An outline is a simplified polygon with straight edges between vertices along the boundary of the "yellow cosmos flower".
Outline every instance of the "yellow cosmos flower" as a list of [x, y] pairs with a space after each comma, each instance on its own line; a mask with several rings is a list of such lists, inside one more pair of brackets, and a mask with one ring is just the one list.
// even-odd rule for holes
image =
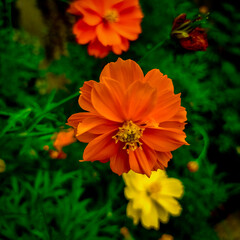
[[175, 198], [180, 198], [183, 194], [184, 191], [183, 186], [180, 180], [173, 178], [169, 178], [164, 170], [160, 170], [156, 171], [153, 171], [151, 177], [149, 178], [145, 175], [136, 173], [132, 171], [123, 174], [123, 178], [126, 185], [124, 193], [126, 198], [130, 200], [127, 207], [127, 216], [133, 219], [135, 226], [140, 220], [143, 226], [148, 229], [152, 228], [159, 229], [160, 225], [159, 220], [163, 223], [167, 223], [169, 220], [169, 215], [178, 216], [180, 215], [182, 209], [179, 203]]

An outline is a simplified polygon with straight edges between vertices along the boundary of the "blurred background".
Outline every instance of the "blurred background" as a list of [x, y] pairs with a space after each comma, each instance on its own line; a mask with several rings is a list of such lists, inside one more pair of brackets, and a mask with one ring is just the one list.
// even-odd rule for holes
[[[65, 146], [59, 151], [54, 144], [58, 133], [68, 128], [65, 124], [69, 115], [82, 111], [78, 105], [78, 91], [85, 81], [93, 79], [97, 81], [104, 66], [108, 63], [117, 60], [118, 56], [111, 53], [103, 59], [97, 59], [88, 55], [86, 45], [78, 45], [71, 29], [77, 18], [66, 12], [71, 1], [65, 0], [5, 0], [0, 2], [0, 166], [0, 239], [57, 239], [86, 240], [104, 239], [166, 239], [162, 234], [169, 234], [176, 240], [240, 240], [240, 176], [239, 172], [240, 152], [240, 76], [239, 72], [240, 42], [240, 14], [235, 1], [139, 0], [144, 16], [142, 23], [142, 33], [136, 41], [130, 43], [130, 49], [120, 56], [124, 59], [132, 59], [139, 63], [145, 74], [155, 67], [174, 81], [175, 93], [181, 92], [182, 104], [187, 110], [188, 123], [185, 130], [190, 146], [184, 146], [174, 152], [167, 171], [168, 176], [181, 179], [186, 192], [180, 202], [183, 209], [180, 217], [171, 217], [169, 223], [160, 225], [160, 230], [147, 230], [140, 224], [136, 226], [126, 215], [127, 200], [124, 195], [124, 183], [121, 177], [111, 172], [108, 164], [84, 162], [79, 162], [86, 144], [77, 142]], [[208, 47], [206, 51], [193, 51], [183, 48], [177, 39], [170, 38], [174, 19], [181, 13], [187, 13], [187, 20], [202, 17], [201, 27], [207, 32]], [[188, 162], [194, 162], [194, 167]]]

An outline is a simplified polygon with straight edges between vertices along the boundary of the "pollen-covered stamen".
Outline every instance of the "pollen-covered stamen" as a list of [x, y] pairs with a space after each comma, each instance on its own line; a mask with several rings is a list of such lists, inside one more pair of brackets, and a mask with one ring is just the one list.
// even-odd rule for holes
[[118, 12], [114, 9], [109, 9], [111, 10], [107, 10], [104, 16], [104, 18], [106, 21], [111, 23], [119, 21], [118, 20], [119, 16]]
[[123, 142], [125, 143], [125, 147], [124, 145], [123, 149], [127, 149], [128, 154], [130, 149], [131, 150], [133, 151], [137, 149], [138, 148], [142, 149], [141, 147], [142, 143], [139, 140], [142, 135], [144, 129], [141, 128], [130, 120], [125, 122], [122, 127], [119, 127], [119, 129], [118, 133], [114, 136], [112, 137], [114, 138], [116, 143], [119, 141]]

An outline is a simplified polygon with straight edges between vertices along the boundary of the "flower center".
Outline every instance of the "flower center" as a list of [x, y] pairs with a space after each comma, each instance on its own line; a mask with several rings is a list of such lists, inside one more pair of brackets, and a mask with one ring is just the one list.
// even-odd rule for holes
[[118, 16], [119, 18], [118, 12], [114, 9], [110, 9], [112, 10], [107, 10], [104, 16], [104, 18], [106, 21], [111, 23], [119, 21], [118, 20]]
[[119, 127], [119, 129], [118, 133], [114, 136], [112, 137], [115, 139], [115, 143], [118, 143], [116, 142], [120, 141], [125, 143], [125, 147], [124, 145], [123, 149], [127, 149], [128, 154], [129, 153], [129, 149], [133, 151], [137, 149], [138, 148], [142, 149], [141, 147], [142, 143], [138, 141], [142, 135], [143, 131], [139, 126], [135, 124], [130, 120], [130, 121], [125, 121], [122, 127]]
[[159, 192], [161, 189], [161, 187], [159, 183], [157, 182], [152, 183], [149, 187], [148, 186], [147, 193], [148, 195], [152, 195], [151, 194]]

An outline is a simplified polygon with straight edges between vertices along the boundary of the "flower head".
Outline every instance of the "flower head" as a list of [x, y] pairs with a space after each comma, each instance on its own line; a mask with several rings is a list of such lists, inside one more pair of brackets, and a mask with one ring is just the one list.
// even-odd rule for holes
[[206, 51], [208, 44], [207, 36], [206, 32], [204, 28], [196, 27], [196, 22], [199, 22], [203, 18], [199, 17], [193, 20], [190, 20], [186, 19], [186, 14], [180, 14], [179, 16], [175, 18], [172, 29], [171, 34], [171, 36], [179, 40], [179, 42], [184, 49], [195, 51]]
[[124, 51], [127, 51], [129, 47], [129, 41], [136, 40], [141, 32], [141, 28], [140, 24], [143, 17], [142, 11], [141, 11], [138, 0], [77, 0], [70, 4], [69, 13], [80, 16], [79, 17], [78, 21], [74, 24], [73, 31], [79, 44], [88, 44], [88, 54], [97, 57], [102, 58], [108, 55], [111, 50], [116, 54], [120, 54]]
[[74, 130], [73, 128], [68, 128], [70, 129], [66, 129], [54, 134], [52, 137], [52, 139], [54, 139], [53, 147], [54, 145], [55, 150], [49, 149], [49, 146], [45, 145], [43, 148], [44, 150], [49, 152], [49, 156], [53, 159], [64, 159], [68, 156], [66, 154], [62, 149], [62, 148], [76, 142], [77, 138], [76, 140]]
[[163, 169], [168, 166], [168, 162], [172, 157], [171, 151], [172, 151], [187, 143], [185, 140], [186, 136], [183, 131], [186, 119], [186, 111], [181, 105], [180, 94], [174, 94], [173, 85], [171, 79], [161, 73], [158, 69], [154, 69], [148, 72], [145, 76], [137, 63], [131, 60], [123, 61], [120, 57], [115, 63], [110, 63], [105, 66], [100, 76], [100, 82], [90, 81], [85, 82], [80, 92], [79, 103], [80, 107], [89, 112], [84, 112], [73, 114], [68, 120], [68, 124], [76, 129], [76, 137], [80, 141], [89, 143], [85, 149], [83, 155], [83, 161], [97, 161], [106, 162], [110, 161], [111, 170], [119, 175], [130, 170], [150, 176], [152, 170]]
[[160, 170], [153, 172], [150, 178], [148, 178], [144, 175], [135, 173], [131, 171], [122, 175], [126, 185], [124, 193], [126, 198], [130, 200], [127, 206], [127, 216], [133, 219], [135, 226], [140, 220], [144, 227], [148, 229], [151, 228], [159, 229], [160, 225], [159, 220], [164, 223], [167, 223], [169, 220], [169, 215], [178, 216], [181, 212], [181, 206], [175, 198], [180, 198], [184, 193], [183, 186], [180, 180], [173, 178], [168, 178], [164, 170]]
[[1, 159], [0, 160], [0, 173], [1, 173], [5, 172], [6, 166], [5, 161]]
[[67, 146], [75, 142], [76, 142], [77, 138], [76, 140], [74, 130], [73, 128], [68, 128], [70, 129], [63, 130], [59, 132], [53, 137], [55, 140], [53, 145], [56, 150], [60, 152], [61, 151], [63, 147]]

